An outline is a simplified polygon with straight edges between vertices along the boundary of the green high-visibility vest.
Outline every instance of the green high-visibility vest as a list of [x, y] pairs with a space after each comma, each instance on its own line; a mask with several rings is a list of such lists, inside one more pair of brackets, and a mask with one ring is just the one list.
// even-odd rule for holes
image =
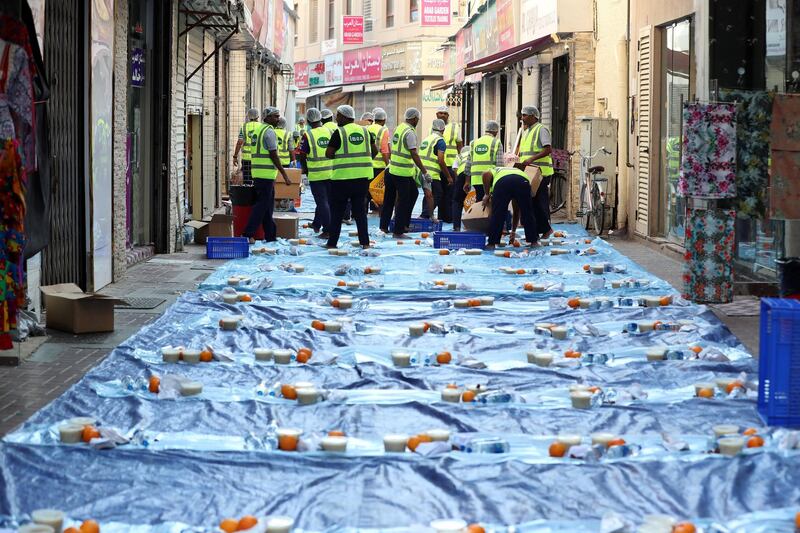
[[412, 177], [415, 173], [415, 165], [410, 152], [406, 144], [406, 137], [409, 133], [414, 131], [414, 128], [406, 122], [402, 122], [395, 130], [392, 140], [390, 163], [390, 171], [392, 175], [403, 177]]
[[[539, 121], [533, 127], [528, 129], [523, 135], [520, 142], [520, 153], [519, 151], [520, 160], [524, 160], [536, 153], [541, 152], [543, 149], [539, 142], [539, 134], [543, 126]], [[554, 173], [552, 156], [548, 155], [533, 162], [532, 165], [540, 167], [543, 176], [549, 176]]]
[[463, 156], [459, 153], [456, 158], [457, 166], [457, 175], [460, 175], [466, 171], [466, 166], [469, 156]]
[[291, 133], [286, 130], [278, 128], [274, 129], [277, 139], [277, 152], [282, 165], [287, 168], [291, 161], [289, 147], [289, 141], [291, 137]]
[[428, 173], [433, 180], [441, 180], [441, 173], [438, 161], [438, 156], [435, 150], [436, 145], [438, 140], [443, 138], [440, 134], [434, 132], [421, 142], [420, 149], [419, 148], [420, 157]]
[[369, 179], [373, 177], [370, 135], [367, 128], [353, 123], [338, 127], [341, 144], [335, 153], [332, 168], [332, 180], [347, 180], [365, 178]]
[[457, 140], [458, 142], [459, 136], [458, 125], [454, 123], [447, 124], [443, 133], [447, 148], [445, 154], [445, 161], [448, 166], [452, 166], [458, 153]]
[[494, 136], [486, 134], [481, 137], [472, 143], [470, 152], [471, 164], [470, 173], [471, 179], [470, 183], [473, 185], [482, 185], [482, 177], [483, 173], [493, 168], [496, 163], [497, 153], [499, 149], [499, 140]]
[[264, 124], [257, 121], [251, 121], [244, 124], [243, 131], [244, 142], [241, 149], [242, 157], [242, 161], [250, 161], [256, 149], [258, 139], [258, 135]]
[[270, 124], [264, 124], [259, 132], [255, 149], [252, 156], [251, 174], [253, 178], [275, 180], [277, 176], [278, 172], [277, 168], [270, 157], [269, 151], [264, 148], [263, 143], [263, 138], [267, 131], [275, 129]]
[[525, 172], [514, 167], [494, 167], [492, 170], [493, 181], [492, 182], [490, 192], [492, 191], [499, 180], [507, 176], [511, 175], [515, 175], [520, 176], [524, 178], [530, 182], [530, 178]]
[[382, 169], [386, 167], [382, 154], [380, 150], [383, 138], [384, 135], [388, 135], [388, 128], [379, 124], [373, 123], [367, 127], [369, 132], [375, 135], [378, 152], [372, 161], [373, 168]]
[[325, 154], [331, 135], [328, 129], [320, 126], [309, 131], [306, 134], [309, 145], [309, 154], [307, 154], [306, 161], [308, 172], [308, 180], [311, 182], [331, 179], [333, 161], [327, 158]]

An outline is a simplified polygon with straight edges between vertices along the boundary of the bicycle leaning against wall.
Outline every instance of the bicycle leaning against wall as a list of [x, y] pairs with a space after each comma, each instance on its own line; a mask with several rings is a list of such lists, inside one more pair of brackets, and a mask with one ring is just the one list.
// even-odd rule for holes
[[606, 206], [608, 178], [601, 175], [606, 169], [602, 166], [592, 166], [591, 162], [599, 153], [612, 154], [605, 147], [601, 148], [590, 155], [583, 154], [580, 150], [568, 153], [572, 156], [577, 153], [580, 158], [580, 174], [581, 178], [580, 201], [580, 206], [576, 213], [576, 215], [587, 230], [594, 230], [598, 236], [602, 235], [604, 228], [607, 206]]

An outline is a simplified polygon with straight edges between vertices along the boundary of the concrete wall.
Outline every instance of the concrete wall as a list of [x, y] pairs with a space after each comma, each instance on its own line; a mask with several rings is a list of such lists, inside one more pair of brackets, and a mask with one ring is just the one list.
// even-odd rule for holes
[[[595, 51], [593, 35], [589, 33], [579, 33], [569, 40], [570, 70], [570, 86], [568, 108], [569, 121], [568, 125], [567, 142], [568, 150], [573, 151], [580, 147], [579, 127], [577, 117], [590, 115], [594, 112], [595, 102]], [[575, 218], [575, 213], [579, 205], [580, 187], [580, 160], [577, 156], [572, 158], [571, 179], [568, 198], [567, 214], [570, 219]]]
[[127, 160], [126, 152], [129, 72], [128, 65], [128, 1], [116, 2], [114, 13], [115, 20], [114, 39], [113, 134], [113, 165], [112, 188], [113, 193], [112, 218], [112, 258], [113, 282], [122, 278], [126, 270], [127, 218], [126, 186]]
[[172, 128], [171, 150], [172, 154], [170, 172], [168, 218], [169, 222], [168, 249], [170, 253], [182, 249], [182, 231], [184, 215], [185, 161], [186, 150], [185, 77], [186, 73], [185, 62], [185, 37], [178, 39], [179, 25], [178, 0], [172, 0], [173, 38], [172, 49], [176, 51], [172, 56]]

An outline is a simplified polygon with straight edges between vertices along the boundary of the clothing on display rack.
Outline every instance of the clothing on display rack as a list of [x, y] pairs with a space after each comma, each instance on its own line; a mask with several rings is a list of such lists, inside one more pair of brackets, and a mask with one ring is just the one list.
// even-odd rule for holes
[[800, 219], [800, 119], [800, 95], [790, 94], [777, 94], [774, 99], [771, 132], [772, 139], [769, 212], [771, 218], [782, 220]]
[[800, 94], [777, 94], [774, 99], [772, 116], [771, 139], [771, 147], [773, 151], [800, 151], [800, 118]]
[[683, 278], [684, 284], [684, 297], [696, 302], [717, 303], [727, 303], [733, 300], [733, 273], [732, 268], [734, 248], [734, 226], [736, 214], [735, 210], [715, 209], [695, 209], [687, 208], [685, 239], [685, 258]]
[[683, 139], [680, 175], [678, 183], [678, 194], [683, 196], [712, 199], [736, 197], [736, 111], [734, 105], [719, 103], [685, 103], [683, 110]]

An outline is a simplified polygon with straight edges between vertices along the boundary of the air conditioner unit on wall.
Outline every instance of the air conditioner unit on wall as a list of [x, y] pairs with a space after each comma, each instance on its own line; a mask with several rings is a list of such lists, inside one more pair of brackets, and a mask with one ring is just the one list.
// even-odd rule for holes
[[580, 149], [582, 153], [590, 155], [604, 147], [612, 154], [599, 153], [591, 162], [591, 166], [602, 165], [605, 169], [601, 176], [608, 178], [608, 185], [606, 189], [607, 205], [611, 208], [607, 213], [605, 228], [611, 227], [612, 222], [616, 219], [618, 142], [618, 119], [595, 117], [578, 117], [580, 128]]

